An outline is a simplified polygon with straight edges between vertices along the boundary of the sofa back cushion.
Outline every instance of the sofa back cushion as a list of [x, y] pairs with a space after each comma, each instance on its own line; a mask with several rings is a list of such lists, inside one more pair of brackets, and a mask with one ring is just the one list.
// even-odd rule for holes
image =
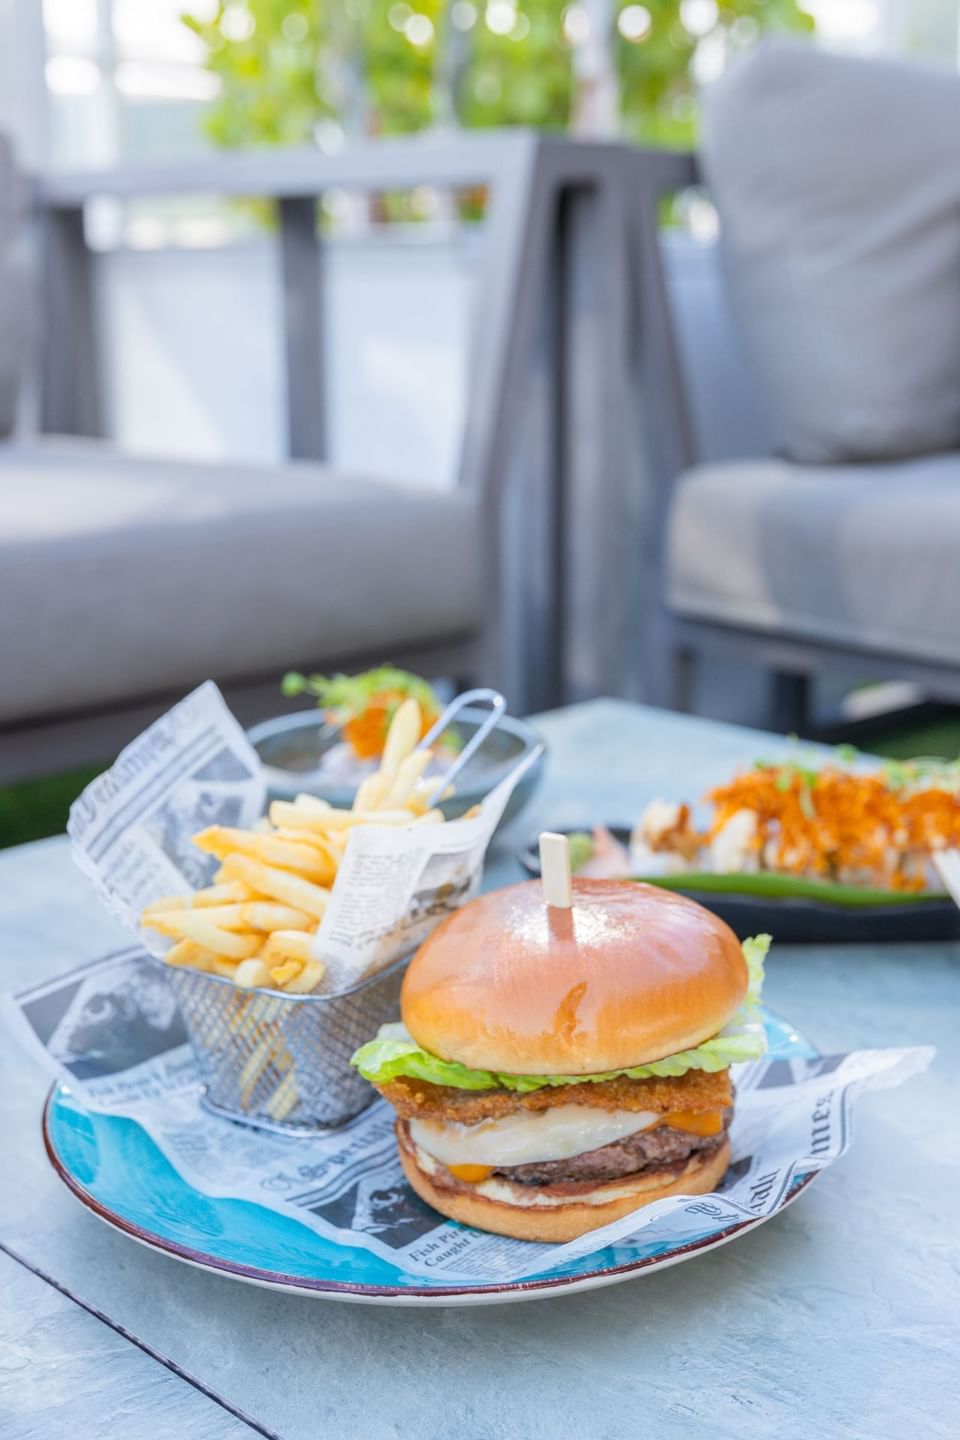
[[764, 398], [777, 449], [803, 462], [891, 459], [960, 447], [960, 75], [920, 65], [857, 60], [826, 53], [800, 42], [767, 41], [735, 65], [704, 97], [704, 168], [721, 216], [724, 255], [733, 309]]

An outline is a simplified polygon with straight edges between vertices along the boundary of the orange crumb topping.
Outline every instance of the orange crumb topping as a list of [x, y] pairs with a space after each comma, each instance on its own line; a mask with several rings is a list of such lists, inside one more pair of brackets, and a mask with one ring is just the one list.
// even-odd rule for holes
[[757, 832], [753, 843], [766, 869], [910, 891], [925, 888], [922, 857], [931, 850], [960, 845], [960, 795], [933, 785], [909, 790], [895, 788], [881, 775], [851, 773], [833, 768], [812, 772], [789, 766], [757, 768], [712, 791], [709, 797], [716, 809], [710, 833], [713, 837], [736, 812], [747, 808], [757, 816]]

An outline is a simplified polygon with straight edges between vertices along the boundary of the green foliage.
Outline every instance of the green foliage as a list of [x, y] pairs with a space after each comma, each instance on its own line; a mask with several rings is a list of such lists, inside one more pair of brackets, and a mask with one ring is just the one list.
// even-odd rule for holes
[[518, 24], [513, 34], [497, 34], [482, 19], [483, 4], [476, 5], [481, 15], [468, 37], [469, 56], [459, 89], [457, 112], [461, 124], [471, 127], [523, 125], [562, 131], [570, 122], [574, 91], [572, 52], [563, 32], [563, 13], [569, 0], [521, 0], [517, 7]]
[[[516, 0], [511, 27], [507, 0], [220, 0], [212, 19], [182, 18], [207, 47], [207, 66], [221, 81], [221, 95], [207, 110], [204, 123], [211, 138], [222, 146], [297, 144], [313, 139], [321, 122], [336, 120], [351, 134], [403, 133], [447, 122], [472, 127], [527, 125], [562, 131], [572, 122], [578, 86], [569, 21], [572, 0]], [[810, 31], [814, 23], [795, 0], [715, 0], [655, 0], [616, 0], [615, 14], [630, 8], [632, 21], [610, 36], [620, 85], [623, 132], [644, 143], [682, 145], [695, 140], [696, 116], [692, 63], [699, 44], [729, 51], [752, 43], [763, 30]]]
[[[813, 18], [799, 8], [797, 0], [718, 0], [715, 25], [703, 35], [695, 35], [683, 24], [683, 0], [643, 0], [651, 21], [646, 37], [636, 44], [617, 36], [615, 56], [621, 90], [621, 115], [624, 132], [629, 138], [650, 145], [682, 147], [695, 143], [697, 126], [696, 86], [692, 63], [699, 42], [733, 51], [752, 45], [763, 31], [813, 32]], [[634, 1], [622, 0], [618, 14]]]
[[320, 707], [338, 712], [342, 721], [361, 714], [371, 702], [386, 694], [414, 698], [426, 715], [439, 713], [440, 705], [433, 687], [424, 678], [390, 665], [385, 665], [351, 676], [339, 672], [330, 677], [289, 672], [283, 677], [281, 689], [284, 696], [291, 697], [306, 694], [313, 696]]
[[[414, 5], [404, 4], [402, 0], [369, 0], [362, 28], [362, 63], [370, 109], [367, 130], [373, 133], [393, 134], [415, 131], [429, 125], [437, 118], [434, 113], [434, 76], [439, 47], [438, 36], [444, 24], [444, 0], [416, 0]], [[398, 26], [400, 16], [409, 11], [408, 20], [416, 15], [429, 21], [430, 39], [422, 43], [412, 43]]]
[[[204, 21], [185, 13], [182, 21], [203, 41], [207, 50], [207, 68], [221, 80], [221, 97], [207, 110], [204, 123], [208, 134], [217, 144], [227, 147], [258, 145], [281, 146], [309, 142], [319, 119], [335, 114], [335, 103], [323, 81], [319, 59], [327, 35], [317, 6], [308, 3], [298, 8], [295, 0], [246, 0], [241, 4], [220, 2], [212, 19]], [[245, 17], [249, 34], [243, 35], [239, 17]]]

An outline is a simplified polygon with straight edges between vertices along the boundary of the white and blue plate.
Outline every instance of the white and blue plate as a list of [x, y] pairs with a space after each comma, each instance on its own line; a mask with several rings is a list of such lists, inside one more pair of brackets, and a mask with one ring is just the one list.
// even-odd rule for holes
[[[275, 1289], [356, 1302], [426, 1306], [501, 1303], [605, 1286], [686, 1260], [730, 1241], [763, 1221], [746, 1219], [719, 1233], [711, 1230], [682, 1244], [676, 1240], [635, 1237], [521, 1280], [491, 1284], [435, 1282], [392, 1265], [369, 1250], [320, 1236], [298, 1222], [249, 1201], [212, 1197], [193, 1187], [174, 1169], [142, 1127], [133, 1119], [84, 1110], [65, 1086], [52, 1089], [43, 1115], [43, 1133], [49, 1159], [61, 1180], [89, 1211], [142, 1244], [200, 1268]], [[777, 1058], [816, 1058], [818, 1052], [784, 1021], [768, 1014], [766, 1020], [770, 1053]], [[797, 1179], [790, 1201], [816, 1176], [816, 1171]]]

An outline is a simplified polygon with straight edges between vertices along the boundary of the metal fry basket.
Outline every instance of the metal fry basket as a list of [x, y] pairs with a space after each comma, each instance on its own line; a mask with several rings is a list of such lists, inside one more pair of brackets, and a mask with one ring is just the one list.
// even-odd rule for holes
[[381, 1024], [398, 1018], [400, 990], [406, 957], [340, 993], [295, 995], [261, 989], [243, 990], [223, 977], [157, 962], [173, 987], [204, 1082], [203, 1105], [228, 1119], [285, 1134], [304, 1134], [346, 1122], [375, 1099], [373, 1089], [348, 1062], [359, 1045], [372, 1038]]
[[[174, 989], [204, 1084], [202, 1100], [207, 1109], [234, 1121], [285, 1134], [305, 1134], [341, 1124], [362, 1111], [375, 1098], [372, 1088], [348, 1062], [357, 1048], [376, 1034], [380, 1024], [399, 1018], [399, 995], [408, 956], [340, 992], [298, 995], [276, 990], [238, 988], [230, 978], [156, 961]], [[434, 785], [434, 796], [441, 797], [505, 713], [505, 701], [497, 691], [478, 688], [455, 697], [417, 748], [432, 747], [465, 706], [480, 703], [492, 707], [474, 734]]]

